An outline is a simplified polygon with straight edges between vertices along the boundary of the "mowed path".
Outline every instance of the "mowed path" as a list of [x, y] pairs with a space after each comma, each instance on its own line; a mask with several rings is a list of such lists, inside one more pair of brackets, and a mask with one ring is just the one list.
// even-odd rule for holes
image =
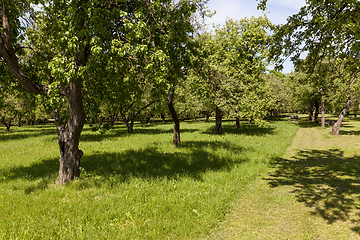
[[300, 128], [284, 155], [282, 159], [275, 159], [271, 169], [266, 175], [262, 176], [246, 189], [235, 204], [218, 231], [210, 239], [360, 239], [360, 127], [360, 122], [348, 122], [343, 125], [341, 136], [332, 137], [330, 128], [323, 129], [317, 128]]

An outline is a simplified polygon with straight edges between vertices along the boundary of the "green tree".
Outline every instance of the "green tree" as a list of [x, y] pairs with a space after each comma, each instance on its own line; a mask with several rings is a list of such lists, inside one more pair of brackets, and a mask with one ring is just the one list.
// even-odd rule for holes
[[[343, 75], [342, 79], [347, 76], [352, 86], [359, 71], [357, 61], [358, 63], [360, 45], [358, 32], [359, 26], [358, 16], [360, 12], [360, 6], [358, 0], [320, 0], [309, 0], [304, 7], [300, 9], [299, 13], [289, 17], [286, 24], [277, 26], [273, 38], [273, 44], [271, 48], [271, 57], [281, 66], [285, 59], [290, 57], [296, 66], [305, 65], [308, 73], [313, 73], [318, 63], [325, 59], [331, 59], [337, 62], [344, 67]], [[349, 97], [344, 108], [342, 109], [337, 122], [334, 124], [332, 134], [338, 135], [342, 120], [350, 106], [351, 98], [349, 93]], [[265, 10], [267, 0], [260, 0], [259, 8]], [[303, 53], [307, 53], [307, 57], [302, 61], [301, 58]]]
[[265, 59], [267, 56], [266, 46], [269, 40], [269, 34], [265, 31], [272, 25], [266, 17], [253, 18], [248, 19], [246, 18], [239, 21], [234, 21], [229, 18], [221, 29], [218, 25], [215, 29], [213, 33], [207, 33], [203, 34], [200, 40], [203, 53], [201, 57], [202, 65], [201, 71], [196, 71], [204, 86], [203, 91], [203, 95], [211, 98], [215, 107], [216, 122], [215, 129], [215, 134], [221, 134], [222, 128], [221, 123], [223, 114], [226, 112], [232, 116], [238, 118], [244, 117], [250, 120], [259, 120], [265, 115], [273, 103], [269, 99], [270, 89], [264, 79], [264, 73], [266, 69], [266, 63]]
[[[80, 175], [80, 160], [84, 153], [79, 148], [80, 135], [86, 119], [83, 92], [91, 85], [96, 85], [105, 77], [92, 77], [88, 74], [98, 67], [99, 55], [109, 49], [122, 57], [131, 52], [146, 52], [150, 50], [145, 48], [151, 43], [156, 51], [150, 54], [152, 59], [145, 63], [148, 70], [153, 70], [154, 79], [164, 86], [169, 85], [172, 90], [184, 72], [184, 57], [188, 50], [187, 45], [192, 29], [192, 25], [188, 24], [190, 16], [202, 2], [176, 1], [147, 1], [143, 0], [133, 1], [100, 1], [96, 0], [80, 1], [34, 1], [13, 1], [3, 0], [0, 13], [1, 17], [1, 33], [0, 56], [5, 61], [9, 71], [29, 93], [50, 95], [49, 103], [55, 110], [55, 116], [60, 152], [59, 184], [64, 184]], [[26, 61], [37, 68], [42, 76], [32, 78], [32, 74], [27, 71], [18, 57], [22, 48], [21, 44], [27, 42], [27, 48], [33, 50], [29, 57], [34, 61]], [[20, 24], [20, 18], [29, 16], [36, 21], [24, 27]], [[43, 10], [34, 14], [26, 15], [35, 11], [31, 8], [31, 3], [42, 3]], [[140, 37], [146, 42], [131, 41]], [[148, 54], [134, 54], [144, 56]], [[134, 77], [134, 70], [130, 77]], [[97, 104], [88, 104], [92, 106]]]

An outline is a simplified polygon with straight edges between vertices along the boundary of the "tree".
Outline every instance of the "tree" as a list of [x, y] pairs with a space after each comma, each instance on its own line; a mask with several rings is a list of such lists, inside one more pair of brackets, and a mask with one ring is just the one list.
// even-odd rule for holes
[[291, 88], [290, 82], [290, 78], [289, 75], [291, 74], [286, 75], [280, 72], [274, 71], [270, 71], [266, 76], [266, 80], [270, 86], [270, 92], [271, 90], [270, 97], [272, 98], [275, 105], [273, 109], [270, 109], [270, 115], [272, 116], [277, 115], [279, 112], [282, 113], [294, 112], [294, 107], [292, 104], [293, 92]]
[[207, 1], [200, 0], [196, 1], [190, 1], [183, 0], [179, 1], [168, 1], [163, 4], [164, 8], [160, 10], [158, 5], [153, 5], [153, 12], [161, 12], [154, 17], [154, 21], [159, 24], [153, 26], [152, 32], [156, 33], [153, 44], [162, 51], [165, 55], [161, 63], [163, 71], [162, 77], [166, 83], [168, 93], [166, 102], [174, 122], [174, 131], [173, 142], [175, 147], [181, 146], [180, 135], [180, 125], [179, 118], [174, 106], [174, 99], [175, 91], [180, 81], [185, 79], [189, 69], [191, 68], [191, 57], [194, 53], [196, 43], [194, 39], [196, 33], [194, 27], [193, 20], [198, 12], [203, 18], [205, 12], [203, 11], [204, 5]]
[[223, 27], [216, 27], [213, 34], [209, 33], [203, 34], [200, 40], [204, 52], [201, 57], [202, 65], [201, 71], [197, 71], [199, 79], [204, 84], [203, 95], [211, 98], [214, 104], [216, 117], [215, 134], [221, 134], [222, 127], [221, 124], [223, 114], [227, 113], [236, 118], [247, 117], [249, 121], [261, 119], [267, 112], [273, 103], [269, 101], [268, 94], [270, 90], [264, 79], [264, 73], [266, 69], [266, 45], [269, 39], [269, 34], [265, 31], [272, 25], [266, 17], [253, 18], [248, 19], [246, 18], [239, 21], [235, 21], [228, 19]]
[[[285, 59], [290, 57], [296, 67], [301, 64], [306, 66], [309, 74], [313, 73], [317, 63], [327, 58], [336, 61], [340, 61], [341, 65], [345, 67], [344, 76], [348, 76], [351, 82], [359, 72], [357, 62], [358, 62], [360, 45], [358, 39], [358, 32], [359, 26], [358, 16], [360, 12], [360, 6], [358, 0], [343, 0], [339, 1], [331, 0], [309, 0], [304, 7], [300, 9], [299, 13], [289, 17], [287, 23], [276, 27], [273, 37], [273, 44], [270, 51], [270, 57], [281, 66]], [[351, 99], [350, 95], [345, 105], [340, 114], [337, 123], [334, 124], [332, 133], [337, 135], [343, 118], [350, 106]], [[265, 10], [267, 0], [260, 0], [259, 8]], [[307, 53], [307, 57], [302, 61], [301, 58], [301, 53]]]
[[[90, 77], [89, 73], [96, 69], [99, 53], [109, 50], [113, 50], [123, 57], [129, 52], [141, 51], [145, 52], [149, 49], [140, 49], [151, 44], [159, 50], [152, 54], [153, 70], [162, 70], [154, 73], [158, 82], [168, 83], [173, 86], [183, 71], [183, 67], [180, 63], [184, 60], [182, 56], [187, 49], [188, 33], [192, 32], [192, 26], [187, 24], [189, 17], [202, 2], [181, 1], [176, 3], [170, 0], [162, 1], [148, 1], [144, 0], [132, 1], [100, 1], [94, 0], [82, 1], [78, 0], [74, 1], [31, 1], [19, 0], [13, 1], [3, 0], [0, 9], [1, 22], [0, 51], [0, 56], [6, 63], [8, 70], [28, 92], [50, 96], [49, 102], [55, 110], [55, 117], [60, 153], [59, 184], [63, 184], [80, 176], [80, 160], [84, 153], [79, 148], [80, 135], [86, 119], [83, 92], [90, 85], [96, 86], [103, 77]], [[24, 47], [32, 50], [28, 57], [34, 61], [26, 61], [41, 73], [41, 77], [34, 77], [26, 71], [24, 66], [25, 62], [20, 62], [18, 56]], [[36, 13], [31, 7], [31, 3], [37, 4], [41, 2], [43, 10]], [[149, 34], [143, 37], [145, 43], [130, 42], [145, 32]], [[20, 23], [20, 17], [31, 19], [30, 24], [23, 27]], [[119, 41], [119, 37], [124, 37], [124, 33], [133, 33], [125, 36], [132, 38]], [[147, 68], [151, 70], [151, 64], [147, 64]]]

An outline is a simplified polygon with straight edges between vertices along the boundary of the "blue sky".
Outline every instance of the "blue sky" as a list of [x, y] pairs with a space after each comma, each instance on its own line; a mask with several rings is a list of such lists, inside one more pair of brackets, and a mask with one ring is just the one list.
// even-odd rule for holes
[[[239, 20], [246, 17], [257, 16], [262, 16], [264, 12], [257, 10], [258, 1], [254, 0], [210, 0], [207, 4], [208, 9], [212, 11], [216, 11], [216, 15], [206, 21], [210, 28], [212, 24], [218, 24], [223, 25], [227, 17], [231, 18], [235, 20]], [[305, 0], [268, 0], [266, 14], [271, 22], [275, 24], [281, 24], [285, 23], [287, 18], [292, 15], [298, 12], [301, 7], [305, 5]], [[292, 70], [292, 66], [291, 62], [287, 61], [284, 66], [283, 73], [288, 73]]]

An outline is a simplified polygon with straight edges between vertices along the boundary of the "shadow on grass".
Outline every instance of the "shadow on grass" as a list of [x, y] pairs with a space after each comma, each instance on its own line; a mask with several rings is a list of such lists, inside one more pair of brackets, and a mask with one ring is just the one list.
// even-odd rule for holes
[[[213, 152], [223, 149], [229, 151], [233, 154], [239, 154], [245, 149], [228, 142], [189, 141], [183, 143], [183, 151], [174, 153], [160, 152], [156, 146], [152, 146], [138, 150], [127, 150], [123, 152], [115, 153], [98, 152], [92, 155], [86, 155], [82, 157], [81, 164], [83, 177], [89, 176], [92, 177], [102, 177], [106, 181], [110, 176], [123, 182], [132, 177], [147, 179], [161, 178], [176, 179], [180, 177], [190, 177], [201, 181], [203, 173], [210, 171], [228, 171], [237, 164], [246, 161], [246, 159], [232, 159], [228, 157], [222, 157]], [[46, 184], [50, 184], [57, 176], [59, 165], [58, 158], [39, 161], [29, 166], [20, 166], [7, 169], [0, 169], [0, 182], [4, 182], [10, 180], [22, 179], [38, 181], [24, 189], [28, 193], [46, 188]]]
[[55, 126], [51, 126], [47, 125], [42, 126], [38, 125], [40, 126], [34, 126], [16, 127], [12, 127], [9, 133], [6, 133], [4, 129], [2, 132], [0, 128], [0, 141], [15, 140], [19, 140], [33, 137], [37, 137], [47, 135], [52, 135], [57, 136], [56, 130]]
[[[134, 126], [134, 128], [133, 133], [129, 134], [127, 132], [127, 128], [123, 126], [116, 126], [113, 128], [101, 134], [97, 132], [92, 134], [91, 130], [87, 130], [83, 132], [81, 136], [80, 141], [88, 142], [95, 141], [108, 140], [110, 139], [122, 137], [136, 135], [147, 135], [168, 134], [172, 134], [173, 130], [172, 125], [169, 125], [167, 129], [163, 129], [157, 128], [156, 124], [151, 126], [147, 126], [143, 127]], [[192, 133], [200, 130], [198, 129], [194, 129], [184, 128], [179, 130], [181, 131], [179, 132], [184, 133], [188, 132]], [[160, 126], [162, 125], [157, 125]]]
[[244, 149], [238, 147], [234, 149], [232, 144], [220, 142], [183, 142], [184, 151], [172, 153], [160, 152], [157, 148], [152, 146], [139, 150], [129, 150], [119, 153], [97, 153], [90, 156], [84, 156], [82, 162], [82, 166], [85, 170], [87, 174], [92, 175], [101, 176], [106, 178], [109, 174], [113, 176], [116, 175], [121, 181], [125, 181], [131, 177], [144, 178], [144, 179], [163, 178], [175, 179], [182, 176], [191, 177], [195, 179], [201, 180], [202, 174], [208, 171], [230, 170], [235, 165], [245, 161], [245, 159], [239, 159], [235, 160], [217, 155], [207, 150], [210, 148], [214, 150], [219, 149], [226, 149], [235, 152], [242, 152]]
[[[223, 125], [222, 129], [222, 133], [225, 134], [242, 134], [252, 136], [260, 136], [262, 135], [273, 134], [275, 128], [268, 126], [261, 126], [254, 124], [250, 125], [246, 123], [241, 123], [238, 129], [237, 127], [236, 129], [235, 122], [234, 125]], [[208, 128], [201, 133], [208, 134], [214, 134], [215, 128], [215, 122], [214, 125]]]
[[[292, 185], [297, 189], [293, 191], [299, 202], [303, 202], [307, 206], [312, 208], [312, 213], [322, 217], [330, 224], [339, 221], [347, 221], [351, 224], [356, 224], [360, 223], [359, 217], [360, 211], [360, 156], [352, 157], [344, 157], [342, 151], [338, 150], [309, 150], [305, 151], [299, 151], [296, 156], [290, 159], [277, 159], [274, 163], [277, 170], [268, 180], [271, 187], [277, 187], [283, 185]], [[353, 228], [354, 231], [360, 234], [360, 228]]]
[[36, 180], [42, 178], [46, 178], [50, 176], [54, 176], [58, 173], [59, 167], [59, 158], [55, 158], [51, 159], [48, 159], [39, 161], [30, 165], [31, 166], [19, 166], [10, 168], [0, 169], [0, 176], [3, 176], [4, 178], [0, 178], [0, 182], [2, 182], [8, 180], [13, 180], [21, 178], [31, 180]]

